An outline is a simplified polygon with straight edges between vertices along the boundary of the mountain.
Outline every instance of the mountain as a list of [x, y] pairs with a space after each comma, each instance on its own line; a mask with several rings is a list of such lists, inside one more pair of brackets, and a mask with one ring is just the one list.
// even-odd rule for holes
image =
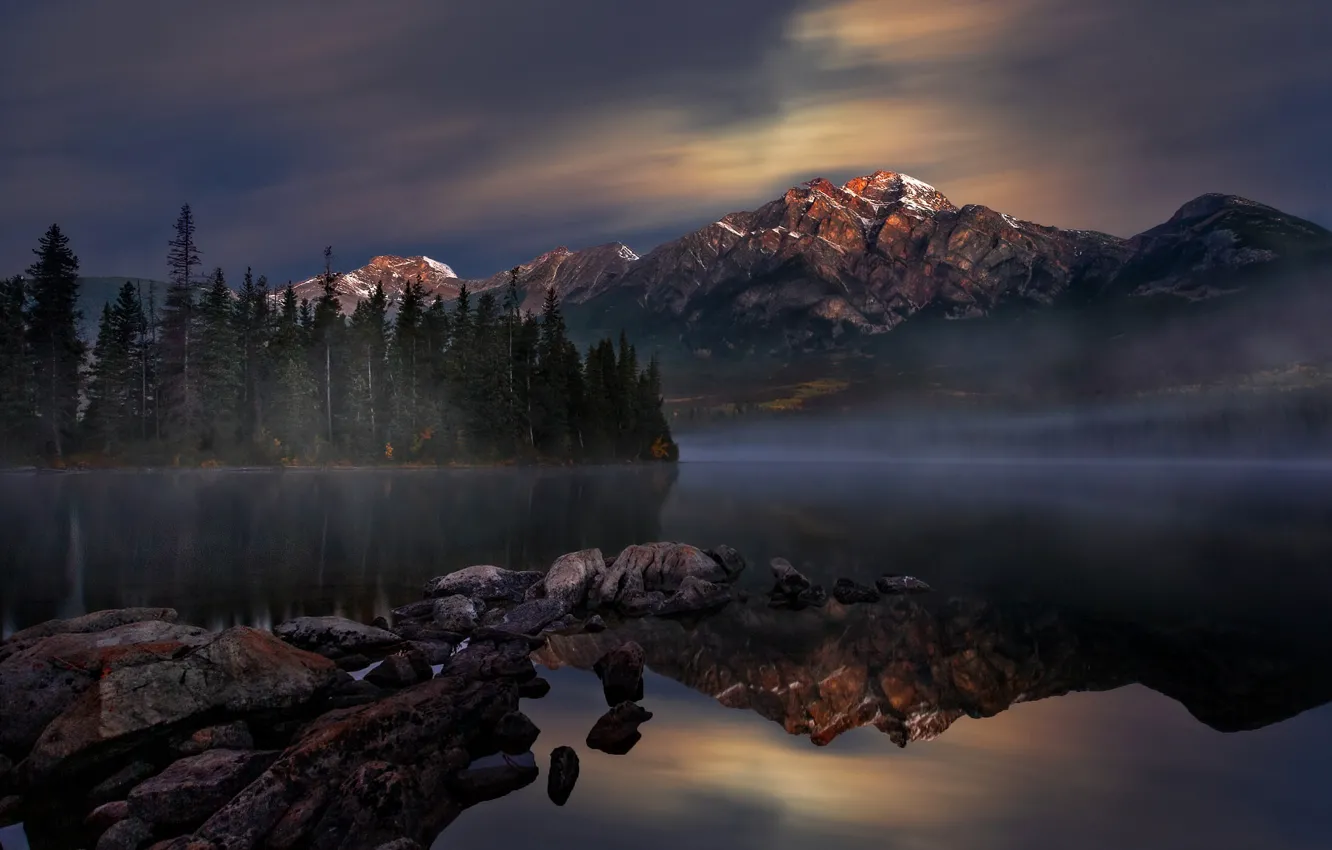
[[[639, 259], [626, 245], [612, 243], [578, 251], [559, 247], [517, 267], [523, 310], [539, 311], [547, 290], [553, 287], [563, 301], [572, 304], [581, 303], [606, 291]], [[430, 301], [437, 295], [446, 301], [455, 300], [464, 284], [471, 293], [502, 289], [508, 285], [511, 273], [507, 270], [484, 279], [462, 280], [449, 266], [427, 257], [402, 257], [386, 255], [374, 257], [365, 267], [336, 276], [334, 286], [345, 313], [350, 314], [359, 300], [369, 297], [377, 283], [382, 284], [390, 301], [398, 300], [409, 282], [420, 281]], [[323, 277], [317, 276], [292, 285], [299, 299], [317, 300], [323, 294]]]

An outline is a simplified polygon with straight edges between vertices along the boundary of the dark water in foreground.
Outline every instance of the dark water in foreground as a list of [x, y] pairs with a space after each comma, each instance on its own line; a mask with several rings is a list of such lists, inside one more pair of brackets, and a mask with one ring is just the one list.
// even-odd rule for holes
[[[1332, 845], [1332, 707], [1332, 625], [1332, 470], [1300, 465], [1065, 463], [682, 465], [677, 469], [414, 472], [210, 472], [0, 476], [0, 619], [6, 633], [47, 618], [124, 605], [171, 605], [202, 626], [270, 625], [293, 615], [338, 612], [365, 621], [419, 595], [424, 579], [474, 562], [543, 568], [565, 551], [661, 539], [736, 546], [751, 562], [743, 586], [764, 591], [767, 558], [784, 555], [818, 581], [909, 571], [938, 590], [906, 610], [883, 605], [798, 613], [769, 611], [755, 600], [700, 623], [638, 623], [652, 673], [643, 704], [655, 713], [631, 754], [611, 757], [581, 746], [588, 727], [606, 707], [587, 663], [597, 647], [577, 638], [551, 645], [551, 695], [524, 708], [543, 731], [536, 750], [543, 772], [550, 749], [567, 743], [580, 751], [582, 774], [569, 805], [558, 810], [545, 798], [544, 781], [466, 812], [442, 834], [435, 847], [806, 847], [813, 843], [870, 848], [1324, 848]], [[912, 706], [906, 727], [869, 726], [877, 706]], [[815, 747], [809, 737], [830, 727], [831, 744]]]

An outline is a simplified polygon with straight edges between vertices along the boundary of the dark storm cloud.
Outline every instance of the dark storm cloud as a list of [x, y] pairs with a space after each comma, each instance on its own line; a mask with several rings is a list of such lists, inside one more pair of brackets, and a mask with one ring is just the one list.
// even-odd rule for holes
[[764, 200], [794, 180], [895, 167], [935, 183], [958, 202], [983, 202], [1034, 220], [1122, 232], [1144, 229], [1202, 190], [1238, 191], [1306, 215], [1327, 214], [1332, 73], [1322, 57], [1330, 32], [1317, 0], [1090, 4], [1073, 0], [754, 0], [627, 4], [613, 0], [394, 3], [327, 2], [190, 4], [128, 0], [112, 4], [52, 0], [39, 4], [0, 3], [0, 25], [19, 36], [0, 59], [0, 164], [0, 270], [21, 269], [36, 237], [52, 219], [66, 225], [90, 273], [156, 274], [175, 209], [186, 199], [196, 207], [208, 264], [252, 265], [281, 277], [306, 273], [330, 241], [348, 266], [383, 251], [427, 251], [469, 274], [484, 274], [562, 242], [576, 246], [618, 237], [643, 251], [665, 235]]

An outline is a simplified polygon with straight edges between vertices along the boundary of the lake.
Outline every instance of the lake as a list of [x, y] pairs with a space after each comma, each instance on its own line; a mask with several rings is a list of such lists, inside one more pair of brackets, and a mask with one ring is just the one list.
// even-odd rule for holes
[[[1064, 461], [681, 463], [678, 467], [424, 471], [202, 471], [0, 475], [0, 614], [5, 634], [49, 618], [127, 605], [167, 605], [200, 626], [272, 625], [295, 615], [337, 613], [367, 622], [418, 596], [425, 579], [474, 563], [543, 569], [564, 552], [595, 546], [607, 553], [649, 539], [732, 545], [750, 562], [739, 583], [751, 597], [704, 619], [631, 621], [626, 627], [645, 648], [649, 670], [644, 706], [655, 714], [630, 754], [612, 757], [580, 746], [590, 724], [606, 709], [591, 664], [605, 647], [602, 635], [556, 636], [537, 655], [554, 690], [523, 708], [543, 731], [534, 750], [543, 771], [550, 749], [568, 743], [583, 759], [581, 778], [567, 807], [552, 806], [541, 782], [464, 812], [437, 840], [435, 847], [797, 847], [819, 842], [865, 848], [1325, 848], [1332, 840], [1325, 788], [1332, 787], [1332, 633], [1325, 616], [1332, 598], [1332, 468], [1295, 462]], [[907, 572], [929, 581], [934, 593], [874, 604], [778, 612], [763, 602], [773, 556], [785, 557], [819, 583]]]

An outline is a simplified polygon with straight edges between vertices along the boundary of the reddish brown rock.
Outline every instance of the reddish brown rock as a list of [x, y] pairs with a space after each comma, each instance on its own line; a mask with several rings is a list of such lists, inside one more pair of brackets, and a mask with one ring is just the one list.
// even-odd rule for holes
[[612, 708], [599, 718], [587, 736], [586, 743], [588, 747], [613, 755], [626, 755], [642, 737], [638, 726], [652, 718], [652, 713], [632, 702], [624, 702]]
[[645, 654], [642, 646], [630, 640], [607, 653], [595, 663], [593, 670], [602, 682], [604, 695], [609, 706], [615, 706], [625, 702], [633, 702], [643, 699]]
[[213, 749], [198, 755], [177, 761], [155, 776], [134, 788], [128, 796], [129, 811], [135, 817], [152, 824], [181, 825], [201, 822], [218, 809], [266, 769], [280, 753], [268, 751]]

